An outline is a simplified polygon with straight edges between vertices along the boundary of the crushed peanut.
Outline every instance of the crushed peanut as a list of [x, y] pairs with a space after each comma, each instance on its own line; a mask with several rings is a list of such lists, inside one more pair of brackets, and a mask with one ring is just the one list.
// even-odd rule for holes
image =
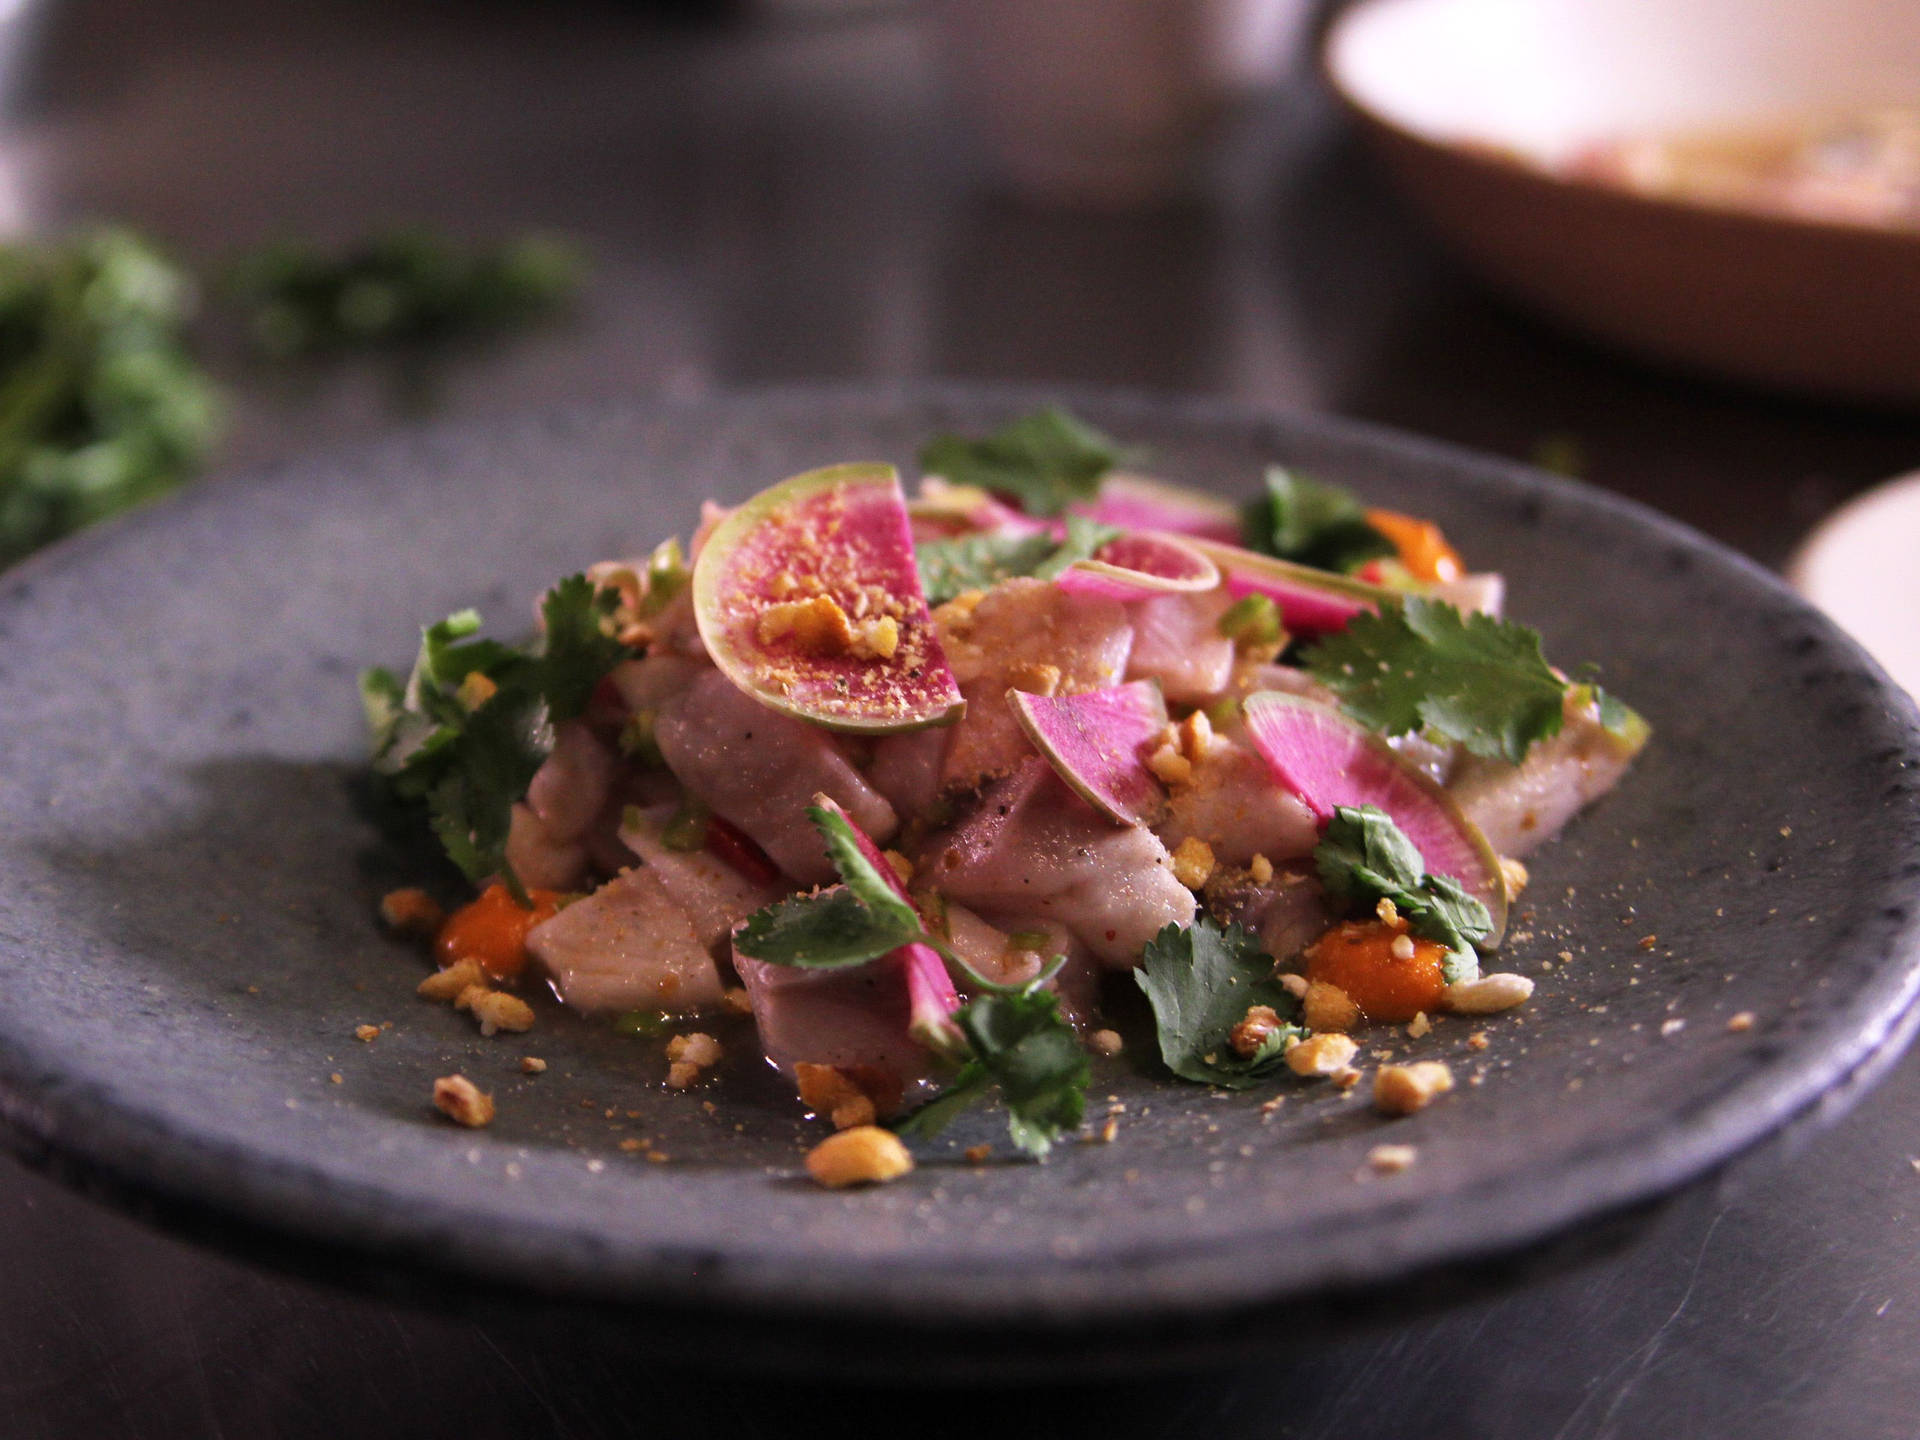
[[889, 849], [882, 852], [889, 865], [903, 885], [910, 885], [913, 878], [915, 868], [911, 860], [899, 850]]
[[1384, 896], [1379, 899], [1375, 908], [1376, 915], [1382, 924], [1392, 927], [1401, 926], [1402, 922], [1396, 906], [1391, 899]]
[[757, 637], [764, 646], [791, 637], [794, 647], [806, 654], [828, 657], [847, 654], [854, 649], [855, 639], [848, 616], [838, 603], [829, 596], [819, 595], [804, 600], [779, 602], [761, 611], [756, 630]]
[[1328, 983], [1315, 981], [1309, 983], [1303, 999], [1303, 1020], [1309, 1029], [1316, 1032], [1343, 1032], [1351, 1029], [1360, 1021], [1359, 1007], [1344, 990]]
[[665, 1051], [670, 1062], [684, 1062], [700, 1068], [711, 1067], [721, 1059], [723, 1052], [719, 1042], [710, 1035], [696, 1031], [671, 1037]]
[[470, 958], [463, 958], [423, 980], [416, 988], [417, 995], [435, 1001], [454, 1001], [469, 988], [484, 985], [485, 976], [477, 961]]
[[416, 888], [401, 888], [388, 892], [380, 901], [379, 912], [383, 923], [396, 934], [427, 940], [437, 933], [445, 919], [443, 909], [423, 890]]
[[885, 1183], [908, 1173], [913, 1169], [912, 1157], [898, 1138], [888, 1131], [869, 1124], [844, 1130], [816, 1145], [806, 1156], [806, 1168], [815, 1181], [826, 1188], [842, 1188], [855, 1185]]
[[478, 670], [469, 670], [457, 689], [453, 693], [453, 698], [460, 702], [460, 707], [470, 715], [500, 692], [500, 685], [489, 676], [481, 674]]
[[990, 1158], [992, 1151], [991, 1146], [987, 1144], [976, 1144], [963, 1151], [964, 1158], [970, 1163], [976, 1165], [982, 1164]]
[[750, 995], [744, 986], [731, 986], [723, 992], [722, 999], [723, 1005], [729, 1012], [740, 1015], [750, 1015], [752, 1011]]
[[670, 1064], [665, 1084], [674, 1089], [686, 1089], [698, 1083], [702, 1074], [701, 1067], [685, 1062], [674, 1062]]
[[1089, 1047], [1096, 1053], [1109, 1058], [1119, 1055], [1123, 1049], [1123, 1040], [1117, 1031], [1110, 1029], [1102, 1029], [1093, 1032], [1089, 1037]]
[[1407, 961], [1414, 958], [1416, 951], [1415, 945], [1410, 935], [1402, 934], [1394, 937], [1389, 948], [1392, 958], [1399, 961]]
[[1201, 889], [1213, 872], [1216, 863], [1214, 853], [1206, 841], [1194, 836], [1189, 836], [1181, 842], [1172, 854], [1172, 868], [1174, 876], [1182, 885], [1191, 890]]
[[1530, 881], [1530, 874], [1525, 864], [1517, 858], [1502, 856], [1499, 860], [1500, 869], [1509, 897], [1516, 898], [1522, 893]]
[[1169, 786], [1178, 786], [1191, 784], [1193, 776], [1193, 764], [1171, 744], [1163, 744], [1150, 755], [1147, 762], [1148, 767], [1156, 777]]
[[1510, 1009], [1526, 1001], [1533, 992], [1534, 982], [1527, 977], [1508, 973], [1496, 973], [1449, 986], [1445, 993], [1448, 1008], [1461, 1014], [1488, 1014]]
[[1256, 853], [1249, 862], [1248, 870], [1249, 878], [1256, 884], [1264, 885], [1272, 880], [1274, 873], [1274, 868], [1271, 862], [1264, 854]]
[[1325, 1033], [1315, 1035], [1290, 1047], [1284, 1056], [1289, 1069], [1296, 1075], [1315, 1077], [1330, 1076], [1348, 1066], [1358, 1050], [1356, 1042], [1344, 1034]]
[[547, 1062], [542, 1058], [534, 1056], [523, 1056], [520, 1062], [520, 1068], [524, 1074], [533, 1075], [545, 1073], [548, 1068]]
[[1363, 1076], [1363, 1071], [1352, 1066], [1343, 1066], [1335, 1071], [1328, 1077], [1333, 1085], [1343, 1094], [1354, 1089]]
[[371, 1024], [361, 1024], [354, 1029], [355, 1038], [365, 1043], [369, 1043], [377, 1038], [381, 1032], [379, 1027]]
[[1101, 1143], [1113, 1143], [1117, 1137], [1119, 1124], [1117, 1117], [1109, 1117], [1098, 1132], [1098, 1138]]
[[1735, 1014], [1727, 1022], [1727, 1029], [1732, 1032], [1742, 1032], [1751, 1030], [1756, 1022], [1756, 1015], [1750, 1011], [1743, 1011]]
[[1483, 1051], [1489, 1048], [1490, 1042], [1488, 1034], [1482, 1030], [1469, 1035], [1467, 1042], [1468, 1048], [1477, 1051]]
[[433, 1104], [444, 1114], [458, 1124], [472, 1128], [485, 1127], [495, 1118], [495, 1106], [491, 1096], [482, 1092], [462, 1074], [456, 1074], [435, 1079], [433, 1086]]
[[456, 1007], [470, 1012], [478, 1022], [483, 1036], [490, 1036], [501, 1031], [520, 1033], [532, 1028], [535, 1017], [531, 1007], [515, 996], [473, 985], [456, 999]]
[[851, 652], [858, 659], [891, 659], [898, 651], [900, 643], [900, 631], [898, 623], [891, 615], [863, 621], [851, 647]]
[[1376, 1072], [1373, 1090], [1373, 1104], [1381, 1113], [1394, 1116], [1410, 1115], [1423, 1108], [1437, 1096], [1454, 1088], [1453, 1076], [1445, 1062], [1423, 1061], [1407, 1065], [1384, 1065]]
[[1252, 1058], [1261, 1048], [1283, 1025], [1275, 1009], [1265, 1005], [1256, 1005], [1249, 1008], [1242, 1019], [1232, 1029], [1228, 1038], [1231, 1048], [1242, 1057]]
[[1056, 694], [1062, 679], [1062, 671], [1057, 665], [1027, 661], [1021, 661], [1011, 666], [1008, 671], [1008, 679], [1010, 687], [1021, 692], [1050, 697]]
[[1413, 1020], [1407, 1025], [1406, 1032], [1409, 1038], [1418, 1039], [1430, 1033], [1433, 1027], [1425, 1011], [1417, 1012]]
[[1196, 765], [1204, 760], [1212, 746], [1214, 737], [1211, 724], [1204, 710], [1196, 710], [1179, 723], [1177, 730], [1177, 739], [1180, 752], [1191, 763]]
[[875, 1123], [877, 1108], [873, 1099], [848, 1075], [836, 1067], [800, 1061], [795, 1068], [796, 1085], [801, 1099], [809, 1110], [830, 1120], [838, 1131]]
[[1375, 1172], [1383, 1174], [1396, 1174], [1406, 1171], [1416, 1163], [1418, 1153], [1415, 1146], [1400, 1144], [1382, 1144], [1374, 1147], [1368, 1152], [1367, 1163]]
[[1292, 972], [1287, 972], [1277, 975], [1277, 983], [1296, 999], [1304, 999], [1310, 987], [1310, 983], [1304, 975]]

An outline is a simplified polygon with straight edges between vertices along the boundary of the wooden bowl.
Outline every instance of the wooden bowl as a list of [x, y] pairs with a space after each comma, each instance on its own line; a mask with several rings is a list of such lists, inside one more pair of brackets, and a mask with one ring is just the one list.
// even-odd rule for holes
[[1920, 400], [1920, 231], [1790, 216], [1643, 193], [1569, 173], [1569, 163], [1598, 142], [1794, 124], [1920, 100], [1920, 5], [1900, 0], [1701, 0], [1664, 4], [1591, 0], [1360, 0], [1329, 28], [1322, 59], [1329, 81], [1364, 126], [1400, 185], [1464, 257], [1499, 289], [1593, 337], [1667, 364], [1809, 394], [1908, 405]]

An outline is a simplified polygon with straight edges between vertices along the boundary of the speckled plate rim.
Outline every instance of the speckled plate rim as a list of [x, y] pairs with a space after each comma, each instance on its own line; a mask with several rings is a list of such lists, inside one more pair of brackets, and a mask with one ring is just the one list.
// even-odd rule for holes
[[[1877, 895], [1850, 944], [1876, 961], [1872, 979], [1726, 1091], [1701, 1097], [1552, 1173], [1495, 1180], [1445, 1206], [1422, 1205], [1416, 1195], [1379, 1215], [1386, 1238], [1332, 1223], [1321, 1234], [1246, 1232], [1231, 1247], [1174, 1238], [1124, 1254], [1094, 1253], [1041, 1268], [960, 1271], [942, 1262], [803, 1264], [763, 1246], [725, 1255], [656, 1246], [609, 1247], [605, 1237], [576, 1227], [527, 1223], [504, 1235], [458, 1204], [400, 1215], [380, 1187], [341, 1179], [321, 1164], [264, 1163], [246, 1145], [157, 1118], [95, 1076], [62, 1072], [58, 1057], [23, 1053], [0, 1021], [0, 1133], [15, 1155], [128, 1207], [172, 1217], [203, 1237], [267, 1237], [453, 1281], [573, 1300], [767, 1315], [809, 1313], [954, 1330], [1000, 1325], [1043, 1331], [1164, 1322], [1379, 1286], [1443, 1267], [1513, 1255], [1600, 1220], [1648, 1205], [1709, 1174], [1796, 1119], [1831, 1120], [1882, 1072], [1920, 1023], [1920, 860], [1909, 859], [1900, 892]], [[794, 406], [880, 408], [915, 403], [1019, 408], [1043, 400], [1098, 404], [1105, 412], [1176, 425], [1233, 427], [1255, 436], [1308, 436], [1358, 458], [1371, 454], [1421, 466], [1516, 503], [1563, 507], [1642, 532], [1672, 554], [1727, 573], [1796, 627], [1806, 644], [1875, 679], [1908, 768], [1920, 767], [1920, 716], [1858, 646], [1769, 572], [1647, 508], [1604, 492], [1450, 446], [1355, 422], [1260, 411], [1233, 403], [1063, 388], [930, 385], [906, 387], [783, 387], [711, 399], [609, 407], [640, 414], [733, 416]], [[249, 475], [228, 475], [75, 538], [0, 577], [0, 623], [21, 609], [37, 577], [162, 530], [177, 516], [244, 502]], [[326, 469], [358, 456], [397, 458], [448, 437], [515, 433], [540, 419], [433, 427], [276, 470]], [[1887, 826], [1908, 857], [1920, 856], [1920, 776]]]

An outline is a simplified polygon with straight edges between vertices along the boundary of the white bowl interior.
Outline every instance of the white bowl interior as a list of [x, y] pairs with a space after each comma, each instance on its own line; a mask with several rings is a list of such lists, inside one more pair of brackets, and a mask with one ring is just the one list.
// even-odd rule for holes
[[1343, 14], [1327, 41], [1328, 70], [1336, 85], [1367, 110], [1398, 127], [1444, 143], [1478, 142], [1507, 148], [1546, 164], [1559, 163], [1595, 139], [1694, 132], [1779, 119], [1819, 118], [1886, 105], [1920, 105], [1920, 4], [1915, 0], [1363, 0]]

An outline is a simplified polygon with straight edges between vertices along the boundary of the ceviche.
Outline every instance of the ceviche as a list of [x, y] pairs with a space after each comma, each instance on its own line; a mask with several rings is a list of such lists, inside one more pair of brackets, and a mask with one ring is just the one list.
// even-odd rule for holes
[[[1140, 460], [1077, 419], [1050, 409], [982, 438], [939, 436], [926, 445], [913, 499], [887, 464], [845, 464], [786, 479], [732, 510], [708, 503], [694, 535], [563, 578], [540, 600], [537, 636], [519, 646], [484, 637], [471, 610], [428, 626], [410, 676], [372, 669], [361, 678], [378, 773], [478, 890], [449, 915], [418, 890], [388, 895], [386, 918], [430, 942], [439, 965], [420, 990], [468, 1009], [489, 1033], [533, 1023], [518, 987], [540, 978], [567, 1005], [669, 1039], [669, 1086], [701, 1086], [720, 1054], [702, 1014], [749, 1011], [761, 1051], [835, 1134], [808, 1159], [823, 1184], [890, 1179], [913, 1163], [898, 1137], [930, 1134], [977, 1101], [998, 1101], [1013, 1145], [1038, 1156], [1083, 1124], [1091, 1060], [1124, 1044], [1101, 1015], [1117, 984], [1145, 995], [1164, 1072], [1209, 1087], [1357, 1080], [1355, 1031], [1520, 1005], [1532, 982], [1492, 967], [1528, 853], [1619, 780], [1649, 732], [1621, 700], [1548, 664], [1537, 633], [1503, 618], [1501, 577], [1472, 571], [1437, 527], [1277, 467], [1247, 507], [1144, 478]], [[1452, 1086], [1443, 1063], [1381, 1066], [1372, 1098], [1388, 1114], [1409, 1113]], [[456, 1075], [435, 1096], [454, 1119], [484, 1124], [492, 1103]]]

